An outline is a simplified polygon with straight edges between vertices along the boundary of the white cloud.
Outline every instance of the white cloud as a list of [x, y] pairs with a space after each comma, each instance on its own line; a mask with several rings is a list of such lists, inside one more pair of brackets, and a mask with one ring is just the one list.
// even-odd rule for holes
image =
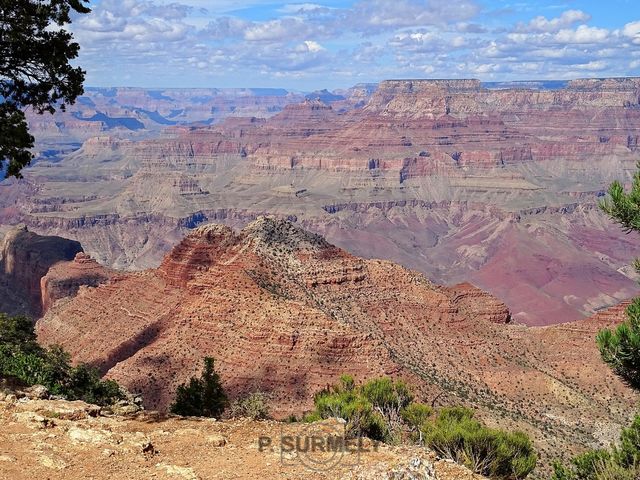
[[306, 47], [307, 47], [308, 51], [316, 53], [325, 50], [320, 44], [314, 41], [308, 40], [303, 42]]
[[244, 30], [244, 38], [249, 41], [259, 42], [262, 41], [271, 42], [293, 40], [291, 39], [307, 36], [312, 29], [300, 18], [287, 17], [281, 19], [273, 20], [261, 23], [255, 23]]
[[287, 14], [297, 14], [301, 13], [314, 11], [329, 8], [322, 5], [313, 3], [297, 3], [295, 4], [288, 4], [278, 9], [279, 12]]
[[622, 32], [624, 36], [631, 39], [632, 43], [637, 44], [635, 45], [640, 45], [640, 21], [631, 22], [624, 25]]
[[454, 48], [459, 48], [467, 45], [467, 41], [464, 37], [460, 36], [455, 36], [451, 41], [451, 46], [456, 47]]
[[543, 16], [538, 16], [531, 20], [528, 24], [519, 26], [519, 30], [527, 32], [556, 32], [563, 28], [568, 27], [580, 22], [586, 22], [592, 19], [590, 15], [580, 10], [567, 10], [558, 17], [549, 19]]
[[[345, 83], [377, 80], [399, 76], [448, 76], [510, 79], [521, 77], [565, 78], [572, 75], [623, 74], [640, 68], [640, 20], [604, 29], [582, 10], [568, 10], [553, 18], [538, 16], [517, 24], [485, 23], [477, 0], [357, 0], [349, 7], [338, 8], [321, 5], [324, 1], [278, 4], [272, 0], [223, 1], [187, 0], [104, 0], [94, 5], [92, 14], [75, 16], [73, 31], [82, 47], [79, 64], [89, 71], [89, 84], [96, 78], [103, 82], [120, 83], [124, 71], [148, 85], [159, 79], [179, 85], [196, 78], [201, 83], [218, 85], [221, 78], [243, 82], [247, 79], [276, 83], [283, 79], [314, 83], [310, 88], [325, 87], [339, 75]], [[261, 4], [261, 20], [250, 20], [248, 15], [232, 11]]]
[[79, 17], [73, 25], [73, 29], [80, 41], [92, 43], [110, 41], [136, 41], [140, 42], [157, 41], [170, 42], [185, 39], [189, 27], [182, 21], [186, 16], [190, 8], [181, 4], [157, 5], [151, 1], [124, 0], [120, 1], [110, 0], [103, 0], [94, 10], [91, 14]]
[[585, 25], [580, 25], [576, 30], [564, 29], [559, 31], [555, 36], [555, 40], [561, 43], [586, 44], [603, 42], [609, 37], [609, 31], [606, 29], [594, 27], [590, 27]]
[[442, 25], [455, 22], [461, 22], [472, 18], [479, 13], [480, 8], [474, 0], [368, 0], [361, 0], [354, 5], [352, 9], [344, 14], [344, 26], [350, 28], [372, 34], [382, 31], [400, 28], [433, 25]]
[[596, 71], [600, 71], [605, 70], [608, 66], [607, 62], [603, 61], [593, 61], [583, 64], [574, 65], [574, 67], [579, 69], [581, 70]]

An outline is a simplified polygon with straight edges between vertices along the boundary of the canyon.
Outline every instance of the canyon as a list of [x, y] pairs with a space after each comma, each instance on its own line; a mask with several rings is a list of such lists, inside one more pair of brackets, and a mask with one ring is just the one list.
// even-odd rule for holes
[[[292, 413], [298, 416], [312, 408], [313, 395], [345, 373], [352, 373], [358, 381], [379, 376], [400, 377], [412, 385], [418, 400], [439, 405], [465, 404], [473, 407], [484, 421], [497, 427], [522, 429], [534, 438], [545, 472], [553, 459], [574, 453], [585, 447], [608, 446], [635, 412], [636, 397], [601, 360], [593, 338], [600, 329], [619, 323], [624, 316], [624, 303], [577, 322], [547, 327], [528, 327], [514, 323], [507, 307], [497, 298], [468, 283], [445, 287], [433, 283], [418, 272], [384, 260], [367, 260], [348, 253], [294, 223], [272, 217], [260, 217], [239, 231], [220, 224], [203, 225], [193, 230], [165, 256], [158, 269], [115, 273], [92, 263], [81, 253], [72, 261], [59, 261], [41, 281], [47, 310], [35, 325], [40, 343], [61, 344], [75, 360], [91, 363], [133, 392], [142, 393], [147, 408], [166, 410], [177, 386], [199, 372], [204, 356], [214, 356], [225, 388], [232, 399], [259, 390], [268, 393], [274, 415], [280, 419]], [[54, 285], [79, 284], [78, 265], [92, 264], [93, 278], [103, 268], [102, 281], [69, 290], [66, 297]]]
[[[34, 232], [76, 239], [101, 264], [119, 269], [139, 270], [159, 266], [164, 254], [195, 226], [213, 221], [241, 228], [264, 213], [291, 220], [359, 256], [391, 260], [424, 273], [432, 281], [450, 285], [469, 280], [507, 303], [516, 323], [547, 325], [577, 320], [633, 296], [638, 290], [631, 262], [640, 245], [636, 237], [625, 235], [600, 212], [597, 205], [611, 180], [630, 181], [640, 156], [638, 144], [640, 125], [640, 79], [632, 78], [573, 80], [552, 88], [534, 84], [485, 85], [476, 80], [391, 80], [375, 86], [361, 85], [332, 96], [324, 92], [308, 95], [274, 92], [209, 94], [205, 109], [185, 106], [184, 121], [169, 125], [145, 123], [134, 135], [122, 134], [124, 127], [94, 122], [100, 131], [87, 132], [80, 148], [55, 160], [39, 159], [22, 180], [0, 183], [0, 224], [25, 224]], [[179, 98], [195, 98], [194, 93], [118, 89], [88, 92], [98, 111], [113, 100], [118, 105], [141, 103], [143, 110], [166, 113]], [[50, 117], [39, 117], [45, 127]], [[85, 119], [91, 113], [74, 113]]]
[[166, 127], [185, 123], [207, 125], [230, 116], [269, 116], [281, 111], [286, 104], [303, 101], [304, 95], [280, 89], [156, 89], [130, 88], [94, 88], [88, 87], [76, 103], [64, 111], [59, 111], [53, 116], [42, 116], [29, 109], [26, 113], [30, 129], [36, 140], [34, 151], [35, 160], [58, 161], [68, 154], [78, 149], [85, 140], [106, 133], [111, 136], [134, 139], [147, 138]]

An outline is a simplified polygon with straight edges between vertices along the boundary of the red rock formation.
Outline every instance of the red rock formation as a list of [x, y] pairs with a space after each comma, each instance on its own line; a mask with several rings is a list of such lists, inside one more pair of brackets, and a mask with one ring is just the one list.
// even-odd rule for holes
[[452, 304], [457, 308], [459, 315], [471, 318], [479, 318], [485, 321], [501, 324], [505, 324], [511, 322], [511, 315], [506, 305], [493, 296], [473, 285], [468, 283], [462, 283], [446, 289], [451, 296]]
[[[87, 141], [79, 151], [56, 164], [37, 166], [26, 173], [32, 192], [17, 197], [13, 186], [0, 196], [0, 223], [24, 222], [38, 231], [74, 236], [100, 262], [119, 268], [138, 269], [158, 266], [164, 253], [192, 227], [211, 220], [239, 228], [264, 213], [292, 219], [361, 256], [385, 258], [419, 270], [440, 283], [453, 284], [467, 280], [507, 302], [516, 321], [533, 325], [552, 324], [582, 317], [636, 294], [638, 285], [628, 272], [638, 241], [619, 232], [597, 209], [598, 199], [613, 179], [630, 180], [640, 155], [637, 145], [640, 116], [637, 78], [572, 81], [562, 90], [485, 89], [476, 81], [390, 81], [381, 83], [373, 95], [368, 85], [353, 89], [354, 99], [325, 105], [313, 100], [290, 106], [286, 100], [266, 118], [229, 118], [224, 122], [210, 125], [169, 127], [160, 138], [140, 140], [103, 138]], [[103, 93], [131, 100], [143, 98], [139, 90], [120, 89]], [[171, 100], [145, 99], [164, 113]], [[191, 95], [210, 97], [222, 96], [203, 90]]]
[[40, 341], [61, 344], [79, 361], [91, 362], [133, 391], [141, 391], [149, 408], [167, 408], [178, 384], [200, 371], [203, 356], [215, 356], [225, 387], [233, 398], [257, 388], [271, 393], [275, 414], [299, 413], [310, 406], [313, 394], [347, 371], [360, 380], [379, 375], [402, 376], [415, 386], [419, 398], [429, 402], [438, 395], [443, 403], [468, 402], [494, 423], [529, 430], [540, 444], [554, 452], [571, 444], [607, 444], [615, 435], [600, 425], [623, 425], [634, 409], [635, 397], [600, 360], [592, 336], [607, 322], [598, 319], [550, 328], [530, 328], [509, 324], [509, 312], [500, 301], [468, 284], [447, 288], [434, 285], [418, 273], [385, 261], [359, 259], [291, 223], [262, 217], [238, 233], [220, 224], [198, 227], [167, 255], [159, 269], [123, 275], [95, 288], [83, 289], [71, 300], [56, 303], [36, 325]]
[[10, 231], [5, 235], [0, 248], [0, 287], [8, 293], [0, 296], [0, 311], [11, 313], [24, 313], [36, 317], [42, 313], [40, 280], [48, 271], [51, 267], [59, 262], [73, 259], [78, 252], [82, 252], [82, 248], [79, 242], [55, 236], [41, 236], [29, 231], [24, 226]]
[[41, 278], [40, 283], [42, 312], [44, 313], [58, 300], [62, 298], [75, 296], [80, 288], [84, 286], [95, 287], [106, 282], [113, 277], [117, 275], [116, 271], [104, 267], [99, 264], [87, 254], [81, 252], [76, 254], [75, 258], [69, 262], [59, 262], [52, 266], [45, 275]]

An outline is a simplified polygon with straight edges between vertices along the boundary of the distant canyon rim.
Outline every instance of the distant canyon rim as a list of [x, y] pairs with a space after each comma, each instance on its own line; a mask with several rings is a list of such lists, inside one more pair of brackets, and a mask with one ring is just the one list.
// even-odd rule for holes
[[597, 203], [613, 179], [629, 182], [640, 158], [640, 78], [614, 78], [484, 85], [477, 80], [394, 80], [333, 92], [321, 91], [306, 95], [274, 89], [89, 89], [69, 111], [51, 116], [28, 115], [37, 141], [37, 159], [20, 180], [0, 183], [0, 223], [4, 229], [21, 223], [39, 234], [54, 234], [76, 240], [101, 264], [118, 269], [139, 270], [158, 267], [164, 255], [192, 229], [209, 221], [242, 228], [263, 214], [288, 219], [358, 256], [391, 260], [421, 272], [436, 283], [452, 285], [466, 280], [506, 302], [514, 321], [531, 325], [548, 325], [577, 320], [635, 295], [638, 289], [630, 263], [640, 249], [638, 238], [625, 234], [598, 209]]

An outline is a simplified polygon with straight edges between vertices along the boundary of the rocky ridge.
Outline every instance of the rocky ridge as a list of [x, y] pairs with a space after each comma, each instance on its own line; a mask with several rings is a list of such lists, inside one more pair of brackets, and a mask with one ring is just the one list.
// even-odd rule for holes
[[388, 374], [407, 379], [422, 401], [472, 405], [489, 424], [523, 429], [533, 435], [545, 463], [562, 451], [569, 455], [577, 446], [608, 445], [634, 412], [635, 397], [602, 362], [593, 339], [598, 330], [622, 320], [622, 309], [581, 321], [542, 329], [510, 324], [510, 312], [499, 300], [467, 283], [449, 288], [435, 285], [420, 274], [387, 261], [360, 259], [287, 221], [261, 217], [239, 232], [222, 225], [202, 226], [192, 232], [166, 256], [159, 269], [119, 275], [97, 288], [80, 289], [77, 296], [57, 301], [36, 325], [41, 342], [62, 344], [75, 360], [93, 363], [130, 390], [142, 393], [148, 408], [166, 409], [178, 384], [199, 372], [203, 356], [214, 356], [227, 390], [233, 399], [258, 389], [270, 393], [276, 415], [299, 414], [310, 407], [313, 394], [346, 372], [360, 380]]
[[118, 275], [118, 272], [104, 267], [100, 265], [88, 255], [83, 252], [79, 252], [72, 261], [67, 261], [59, 262], [50, 267], [46, 274], [40, 278], [41, 303], [43, 314], [58, 300], [66, 297], [75, 296], [80, 288], [96, 287], [99, 285], [107, 282], [114, 277]]
[[20, 313], [36, 317], [42, 315], [43, 307], [40, 280], [49, 270], [53, 266], [62, 261], [70, 260], [83, 251], [79, 242], [56, 236], [41, 236], [29, 231], [26, 227], [22, 226], [9, 231], [4, 235], [0, 249], [0, 311], [8, 313]]

